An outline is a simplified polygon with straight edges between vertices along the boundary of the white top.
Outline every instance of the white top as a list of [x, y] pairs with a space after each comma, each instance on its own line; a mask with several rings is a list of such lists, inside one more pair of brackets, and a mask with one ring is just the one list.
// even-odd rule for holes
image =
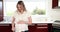
[[20, 20], [24, 20], [22, 21], [28, 22], [28, 17], [30, 17], [30, 13], [29, 13], [25, 11], [24, 12], [22, 15], [20, 12], [16, 11], [13, 15], [13, 16], [15, 19], [15, 25], [16, 31], [18, 29], [22, 31], [28, 30], [28, 24], [18, 24], [16, 23]]

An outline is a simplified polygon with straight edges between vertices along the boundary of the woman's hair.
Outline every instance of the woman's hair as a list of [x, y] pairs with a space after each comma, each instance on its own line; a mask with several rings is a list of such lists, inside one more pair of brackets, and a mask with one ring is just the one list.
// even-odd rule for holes
[[18, 8], [18, 4], [21, 5], [23, 5], [23, 10], [26, 11], [26, 9], [23, 1], [18, 1], [17, 6]]

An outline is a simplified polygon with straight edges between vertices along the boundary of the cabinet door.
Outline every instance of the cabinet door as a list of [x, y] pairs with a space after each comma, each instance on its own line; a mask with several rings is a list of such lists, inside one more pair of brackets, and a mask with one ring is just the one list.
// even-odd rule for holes
[[36, 32], [36, 26], [33, 24], [28, 26], [29, 30], [29, 32]]
[[58, 7], [58, 0], [52, 0], [52, 8], [54, 8]]
[[0, 32], [12, 32], [11, 27], [11, 25], [9, 24], [0, 24]]
[[3, 19], [3, 3], [2, 5], [3, 0], [0, 0], [0, 21], [4, 20]]

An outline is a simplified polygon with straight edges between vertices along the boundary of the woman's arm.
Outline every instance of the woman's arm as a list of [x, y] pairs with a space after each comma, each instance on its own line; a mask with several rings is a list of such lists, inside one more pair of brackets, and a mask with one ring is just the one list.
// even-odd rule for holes
[[15, 28], [14, 25], [15, 18], [13, 16], [12, 19], [12, 30], [13, 32]]
[[20, 24], [30, 24], [28, 25], [32, 24], [32, 20], [31, 17], [28, 17], [28, 22], [23, 21], [25, 20], [20, 20], [20, 21], [16, 23]]
[[27, 24], [31, 25], [32, 24], [32, 20], [31, 15], [29, 18], [28, 16], [28, 20]]

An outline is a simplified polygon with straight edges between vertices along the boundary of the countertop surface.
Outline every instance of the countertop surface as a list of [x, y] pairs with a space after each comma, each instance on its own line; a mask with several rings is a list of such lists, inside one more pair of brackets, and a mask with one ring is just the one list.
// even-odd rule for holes
[[[32, 23], [54, 23], [54, 21], [32, 21]], [[1, 21], [0, 24], [11, 24], [13, 22], [9, 21]]]
[[13, 22], [9, 21], [11, 22], [5, 21], [1, 21], [0, 24], [11, 24]]

